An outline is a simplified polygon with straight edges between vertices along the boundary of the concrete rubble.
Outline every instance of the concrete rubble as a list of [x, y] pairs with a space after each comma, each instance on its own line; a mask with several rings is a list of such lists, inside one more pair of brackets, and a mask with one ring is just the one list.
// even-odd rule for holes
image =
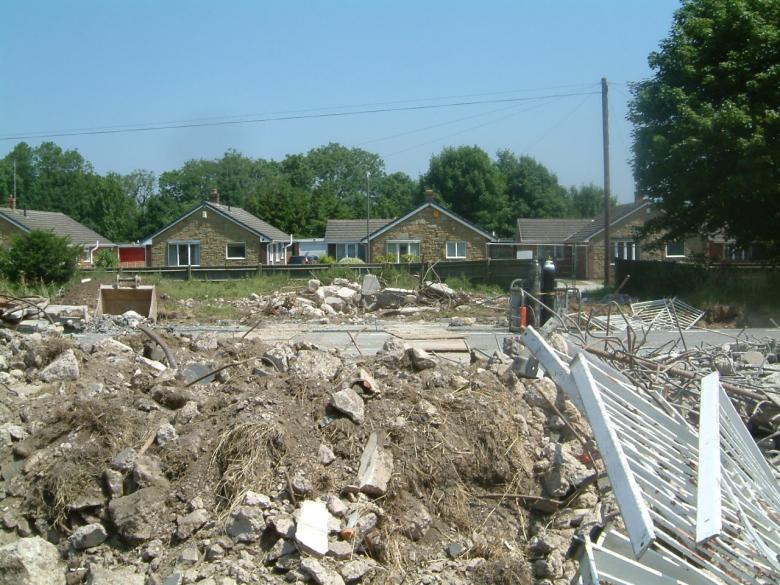
[[[426, 583], [528, 583], [562, 585], [574, 578], [578, 563], [566, 553], [577, 542], [620, 513], [608, 484], [598, 479], [603, 466], [586, 419], [540, 368], [518, 338], [511, 338], [491, 356], [472, 352], [471, 363], [461, 364], [395, 339], [376, 355], [351, 355], [341, 350], [324, 350], [302, 340], [269, 344], [234, 333], [196, 336], [170, 330], [157, 330], [175, 361], [133, 326], [135, 317], [126, 316], [109, 339], [69, 338], [52, 329], [28, 334], [0, 328], [0, 584], [119, 583], [229, 585], [263, 583]], [[258, 312], [304, 319], [339, 319], [411, 308], [456, 308], [465, 298], [441, 283], [425, 283], [417, 290], [393, 289], [368, 276], [362, 282], [309, 280], [301, 289], [243, 300]], [[709, 363], [754, 392], [771, 386], [780, 392], [780, 378], [774, 370], [780, 350], [776, 345], [740, 340], [709, 353], [692, 349], [663, 355], [695, 365]], [[769, 458], [776, 457], [778, 409], [741, 407]], [[556, 347], [570, 348], [575, 341], [554, 333]], [[634, 373], [648, 376], [655, 355]], [[681, 391], [680, 405], [692, 405]]]

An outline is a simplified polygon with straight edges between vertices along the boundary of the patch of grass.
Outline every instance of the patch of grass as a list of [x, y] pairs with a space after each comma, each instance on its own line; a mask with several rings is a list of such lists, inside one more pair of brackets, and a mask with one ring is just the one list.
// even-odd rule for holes
[[156, 285], [160, 293], [166, 295], [172, 300], [189, 299], [204, 301], [217, 298], [232, 300], [248, 297], [251, 293], [264, 294], [300, 285], [300, 281], [291, 280], [286, 274], [267, 274], [245, 279], [239, 279], [224, 281], [192, 280], [182, 281], [167, 279], [157, 276], [144, 279], [146, 283]]
[[316, 278], [320, 280], [323, 284], [328, 285], [332, 283], [335, 278], [343, 278], [352, 281], [357, 280], [357, 271], [354, 270], [347, 265], [341, 264], [334, 264], [327, 270], [316, 272]]
[[392, 265], [389, 265], [382, 268], [378, 276], [387, 286], [393, 288], [416, 289], [418, 285], [418, 280], [416, 276], [409, 273], [408, 269]]
[[476, 283], [461, 273], [461, 275], [451, 276], [444, 279], [445, 283], [452, 288], [456, 290], [493, 296], [508, 294], [508, 291], [498, 285], [492, 284], [486, 284]]

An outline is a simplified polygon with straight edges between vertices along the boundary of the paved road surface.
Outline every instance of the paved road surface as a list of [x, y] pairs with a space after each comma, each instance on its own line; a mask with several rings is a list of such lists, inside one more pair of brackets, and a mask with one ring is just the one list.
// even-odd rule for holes
[[[489, 355], [502, 347], [503, 339], [511, 334], [507, 330], [489, 326], [449, 327], [446, 322], [405, 322], [376, 320], [369, 323], [353, 325], [315, 325], [303, 323], [270, 323], [254, 330], [249, 336], [260, 339], [268, 343], [304, 341], [314, 343], [323, 348], [338, 348], [353, 354], [359, 353], [355, 346], [359, 347], [361, 353], [368, 355], [377, 353], [386, 341], [394, 338], [401, 342], [422, 345], [434, 350], [439, 344], [440, 352], [453, 357], [452, 349], [460, 343], [463, 348], [475, 348]], [[748, 337], [769, 337], [780, 340], [780, 329], [717, 330], [699, 330], [683, 332], [688, 347], [728, 343]], [[651, 349], [681, 339], [678, 332], [657, 331], [649, 333], [645, 346]], [[229, 335], [242, 336], [247, 330], [243, 327], [224, 328], [216, 327], [177, 326], [177, 330], [183, 333], [194, 333], [208, 331], [217, 331]], [[682, 348], [682, 344], [678, 342], [677, 347]]]

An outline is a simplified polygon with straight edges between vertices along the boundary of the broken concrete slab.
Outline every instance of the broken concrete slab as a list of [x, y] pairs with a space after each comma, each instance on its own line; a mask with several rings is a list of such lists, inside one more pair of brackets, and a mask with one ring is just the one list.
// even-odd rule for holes
[[328, 553], [328, 528], [329, 514], [325, 503], [320, 501], [306, 500], [301, 503], [299, 510], [295, 534], [295, 539], [306, 551], [316, 555], [323, 556]]
[[93, 523], [78, 528], [68, 537], [68, 541], [75, 550], [83, 550], [95, 547], [99, 545], [105, 541], [107, 537], [107, 533], [104, 527], [99, 523]]
[[406, 353], [414, 369], [420, 371], [432, 368], [436, 366], [436, 362], [428, 352], [413, 346], [405, 348]]
[[227, 527], [227, 534], [232, 538], [238, 542], [253, 542], [259, 539], [266, 527], [266, 523], [261, 508], [250, 506], [240, 506], [231, 513], [231, 517]]
[[342, 366], [341, 360], [331, 354], [322, 351], [312, 350], [300, 350], [292, 362], [290, 368], [290, 374], [306, 380], [317, 381], [330, 381], [336, 376]]
[[381, 286], [379, 280], [377, 276], [372, 274], [367, 274], [363, 277], [361, 289], [361, 294], [364, 296], [369, 296], [377, 294], [381, 290]]
[[325, 566], [317, 560], [312, 558], [304, 558], [301, 562], [301, 570], [312, 578], [317, 585], [345, 585], [342, 577], [336, 571]]
[[393, 456], [390, 451], [383, 449], [379, 433], [375, 432], [370, 435], [362, 454], [358, 472], [358, 484], [360, 491], [372, 496], [380, 496], [385, 493], [393, 471]]
[[158, 487], [147, 487], [139, 490], [127, 496], [112, 499], [109, 504], [109, 515], [120, 536], [130, 543], [136, 543], [150, 539], [157, 531], [156, 527], [162, 516], [166, 495], [164, 491]]
[[72, 349], [66, 349], [56, 359], [40, 372], [39, 376], [44, 382], [67, 381], [78, 380], [80, 373], [78, 361]]
[[0, 585], [65, 585], [66, 581], [65, 577], [66, 567], [61, 561], [56, 547], [42, 538], [36, 536], [17, 540], [4, 546], [0, 547]]
[[345, 388], [333, 394], [329, 403], [332, 408], [346, 415], [356, 424], [362, 424], [365, 418], [364, 403], [362, 398], [351, 388]]

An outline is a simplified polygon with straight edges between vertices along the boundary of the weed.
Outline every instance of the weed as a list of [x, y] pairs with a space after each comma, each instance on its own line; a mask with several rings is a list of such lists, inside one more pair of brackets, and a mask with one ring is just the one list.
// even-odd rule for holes
[[458, 290], [488, 295], [499, 295], [506, 294], [506, 291], [498, 285], [490, 284], [482, 284], [474, 282], [463, 274], [455, 276], [450, 276], [445, 279], [445, 283], [453, 289]]
[[283, 432], [279, 427], [263, 422], [245, 422], [228, 429], [220, 435], [212, 455], [210, 465], [217, 470], [220, 478], [217, 484], [217, 498], [224, 510], [233, 508], [246, 492], [253, 489], [265, 493], [271, 489], [276, 466], [280, 464], [287, 452], [285, 445]]

